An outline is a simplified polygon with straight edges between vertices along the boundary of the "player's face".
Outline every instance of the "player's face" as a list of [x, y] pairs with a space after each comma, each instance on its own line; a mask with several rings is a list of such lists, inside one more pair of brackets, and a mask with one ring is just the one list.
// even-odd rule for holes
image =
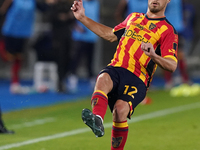
[[167, 5], [170, 1], [171, 0], [149, 0], [148, 3], [148, 5], [150, 12], [155, 13], [157, 13], [161, 11], [164, 11]]

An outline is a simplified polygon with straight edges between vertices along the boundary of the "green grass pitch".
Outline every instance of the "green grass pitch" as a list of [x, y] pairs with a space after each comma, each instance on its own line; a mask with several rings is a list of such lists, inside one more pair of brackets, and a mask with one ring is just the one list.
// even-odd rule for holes
[[[27, 109], [19, 111], [15, 111], [3, 114], [4, 121], [8, 129], [13, 129], [16, 133], [13, 135], [0, 135], [0, 150], [6, 149], [13, 150], [109, 150], [110, 148], [111, 129], [112, 121], [112, 115], [109, 109], [108, 110], [104, 120], [105, 130], [105, 135], [100, 138], [96, 138], [89, 128], [82, 122], [81, 115], [82, 108], [90, 108], [90, 97], [87, 97], [79, 101], [64, 103], [46, 107]], [[200, 150], [200, 95], [193, 97], [170, 97], [169, 92], [160, 90], [162, 91], [151, 91], [147, 94], [152, 100], [151, 105], [138, 105], [132, 118], [129, 122], [129, 133], [127, 142], [124, 150]]]

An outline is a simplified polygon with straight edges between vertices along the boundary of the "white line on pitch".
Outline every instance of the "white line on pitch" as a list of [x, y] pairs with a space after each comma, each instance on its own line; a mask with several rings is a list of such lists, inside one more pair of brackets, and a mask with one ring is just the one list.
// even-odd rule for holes
[[[151, 113], [146, 114], [135, 117], [132, 118], [129, 122], [130, 123], [128, 124], [150, 119], [164, 116], [172, 114], [189, 110], [194, 109], [200, 108], [200, 102], [196, 103], [180, 106], [172, 108], [162, 110], [153, 112]], [[81, 128], [79, 129], [70, 131], [56, 134], [48, 136], [38, 138], [30, 140], [29, 140], [22, 142], [10, 144], [2, 146], [0, 146], [0, 150], [4, 150], [12, 148], [19, 147], [26, 145], [27, 145], [44, 141], [55, 139], [59, 138], [66, 137], [83, 133], [90, 131], [92, 130], [89, 128]], [[104, 126], [106, 128], [108, 128], [112, 126], [112, 123], [105, 123]]]
[[51, 117], [47, 117], [49, 118], [39, 119], [29, 122], [27, 122], [20, 124], [16, 124], [12, 126], [9, 127], [13, 129], [18, 129], [26, 127], [32, 127], [38, 125], [40, 125], [51, 122], [55, 122], [56, 119]]

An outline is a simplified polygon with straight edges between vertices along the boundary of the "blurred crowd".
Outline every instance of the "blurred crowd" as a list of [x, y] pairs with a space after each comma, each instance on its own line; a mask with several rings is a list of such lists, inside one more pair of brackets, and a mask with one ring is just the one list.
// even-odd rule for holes
[[[3, 61], [11, 63], [11, 77], [10, 92], [14, 94], [26, 94], [34, 91], [39, 92], [43, 92], [50, 90], [60, 93], [76, 92], [79, 79], [78, 66], [79, 68], [80, 63], [84, 63], [87, 71], [86, 78], [91, 81], [91, 87], [94, 83], [93, 58], [95, 47], [98, 37], [77, 21], [75, 19], [70, 9], [72, 1], [68, 0], [5, 0], [0, 9], [1, 22], [0, 55]], [[20, 72], [24, 62], [25, 51], [33, 49], [36, 58], [33, 69], [33, 80], [34, 84], [32, 88], [22, 86], [20, 80]], [[100, 17], [100, 4], [98, 0], [84, 0], [84, 6], [86, 9], [86, 15], [99, 23]], [[34, 56], [30, 56], [30, 60], [34, 58]]]

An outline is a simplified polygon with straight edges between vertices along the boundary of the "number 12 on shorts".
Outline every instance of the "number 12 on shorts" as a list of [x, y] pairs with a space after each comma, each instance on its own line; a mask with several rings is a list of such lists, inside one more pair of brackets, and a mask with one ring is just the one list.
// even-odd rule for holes
[[[138, 92], [138, 91], [136, 87], [134, 86], [125, 85], [125, 89], [123, 94], [127, 94], [133, 98], [134, 100], [134, 95], [132, 95]], [[129, 92], [128, 93], [128, 91], [129, 91]]]

